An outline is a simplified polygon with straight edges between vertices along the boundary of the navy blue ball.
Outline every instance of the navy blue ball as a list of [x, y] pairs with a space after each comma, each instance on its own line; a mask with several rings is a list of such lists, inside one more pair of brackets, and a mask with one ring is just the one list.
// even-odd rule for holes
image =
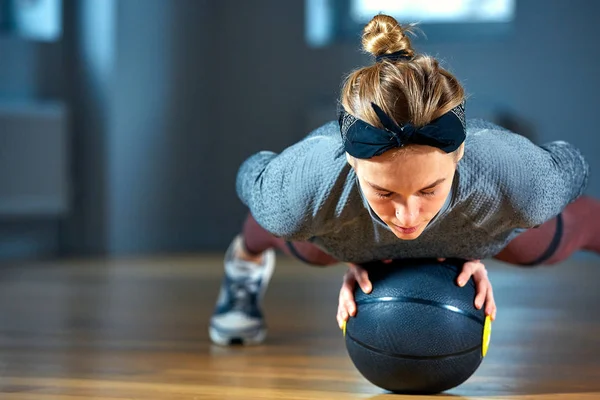
[[444, 261], [414, 259], [410, 260], [397, 260], [389, 264], [379, 262], [363, 265], [368, 271], [373, 287], [371, 294], [365, 294], [358, 286], [354, 293], [357, 306], [356, 316], [349, 319], [346, 328], [345, 340], [349, 356], [360, 373], [373, 384], [392, 392], [412, 394], [427, 394], [443, 392], [462, 384], [477, 370], [483, 359], [485, 312], [474, 307], [476, 292], [474, 281], [470, 280], [463, 288], [455, 284], [465, 260], [448, 260]]

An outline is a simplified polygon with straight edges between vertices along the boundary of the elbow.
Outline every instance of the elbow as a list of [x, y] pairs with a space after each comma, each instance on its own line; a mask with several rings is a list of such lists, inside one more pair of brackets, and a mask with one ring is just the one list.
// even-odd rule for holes
[[304, 234], [303, 227], [293, 215], [283, 210], [276, 210], [272, 209], [268, 210], [259, 210], [251, 208], [250, 212], [258, 224], [265, 230], [274, 236], [289, 241], [298, 241], [305, 240], [309, 237]]
[[543, 224], [553, 217], [543, 213], [537, 212], [532, 212], [530, 213], [522, 213], [519, 216], [519, 222], [518, 226], [521, 228], [531, 229]]

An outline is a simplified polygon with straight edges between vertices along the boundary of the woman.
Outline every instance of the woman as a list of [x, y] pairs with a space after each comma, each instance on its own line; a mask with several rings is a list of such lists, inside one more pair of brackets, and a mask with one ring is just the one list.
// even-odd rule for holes
[[600, 201], [581, 196], [587, 182], [588, 167], [580, 152], [566, 142], [555, 142], [539, 147], [521, 136], [484, 121], [466, 121], [464, 113], [464, 90], [456, 78], [438, 65], [434, 58], [415, 53], [404, 29], [390, 16], [378, 15], [366, 25], [363, 34], [363, 48], [375, 56], [375, 64], [355, 71], [346, 79], [342, 92], [339, 121], [326, 124], [281, 153], [259, 152], [244, 162], [237, 175], [237, 192], [250, 211], [242, 232], [232, 243], [225, 256], [225, 277], [209, 330], [212, 341], [219, 344], [238, 342], [253, 344], [262, 342], [267, 334], [259, 304], [274, 268], [274, 249], [278, 248], [308, 263], [323, 266], [343, 262], [350, 264], [340, 292], [337, 319], [341, 328], [356, 311], [352, 293], [356, 283], [367, 293], [372, 289], [367, 274], [359, 265], [368, 261], [420, 257], [467, 259], [456, 283], [462, 286], [472, 276], [477, 286], [476, 305], [494, 320], [496, 313], [492, 287], [481, 259], [492, 257], [517, 265], [551, 264], [566, 259], [573, 251], [584, 249], [600, 252]]

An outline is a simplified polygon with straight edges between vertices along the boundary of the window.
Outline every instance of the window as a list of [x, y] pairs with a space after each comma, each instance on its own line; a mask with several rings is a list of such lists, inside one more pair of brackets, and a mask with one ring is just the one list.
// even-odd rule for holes
[[459, 23], [482, 22], [509, 22], [514, 12], [514, 1], [499, 0], [374, 0], [350, 0], [350, 17], [357, 22], [367, 23], [377, 13], [384, 12], [406, 22], [419, 21], [425, 23]]
[[505, 34], [510, 27], [515, 15], [515, 0], [325, 0], [306, 0], [306, 42], [313, 47], [321, 47], [335, 42], [357, 37], [365, 24], [376, 14], [385, 13], [393, 16], [402, 23], [418, 22], [429, 39], [443, 38], [443, 40], [478, 36]]
[[62, 30], [62, 9], [62, 0], [0, 0], [0, 34], [5, 34], [14, 35], [28, 39], [44, 41], [53, 41], [60, 38]]

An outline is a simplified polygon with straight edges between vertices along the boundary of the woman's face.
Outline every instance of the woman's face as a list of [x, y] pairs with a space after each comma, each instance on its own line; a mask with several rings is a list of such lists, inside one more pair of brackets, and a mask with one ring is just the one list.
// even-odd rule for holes
[[373, 210], [398, 238], [405, 240], [413, 240], [419, 237], [428, 224], [441, 209], [449, 194], [452, 185], [457, 163], [462, 156], [463, 146], [454, 153], [448, 154], [434, 147], [413, 145], [411, 149], [395, 155], [393, 151], [389, 151], [381, 155], [368, 160], [352, 159], [348, 161], [353, 165], [362, 190], [368, 202]]

